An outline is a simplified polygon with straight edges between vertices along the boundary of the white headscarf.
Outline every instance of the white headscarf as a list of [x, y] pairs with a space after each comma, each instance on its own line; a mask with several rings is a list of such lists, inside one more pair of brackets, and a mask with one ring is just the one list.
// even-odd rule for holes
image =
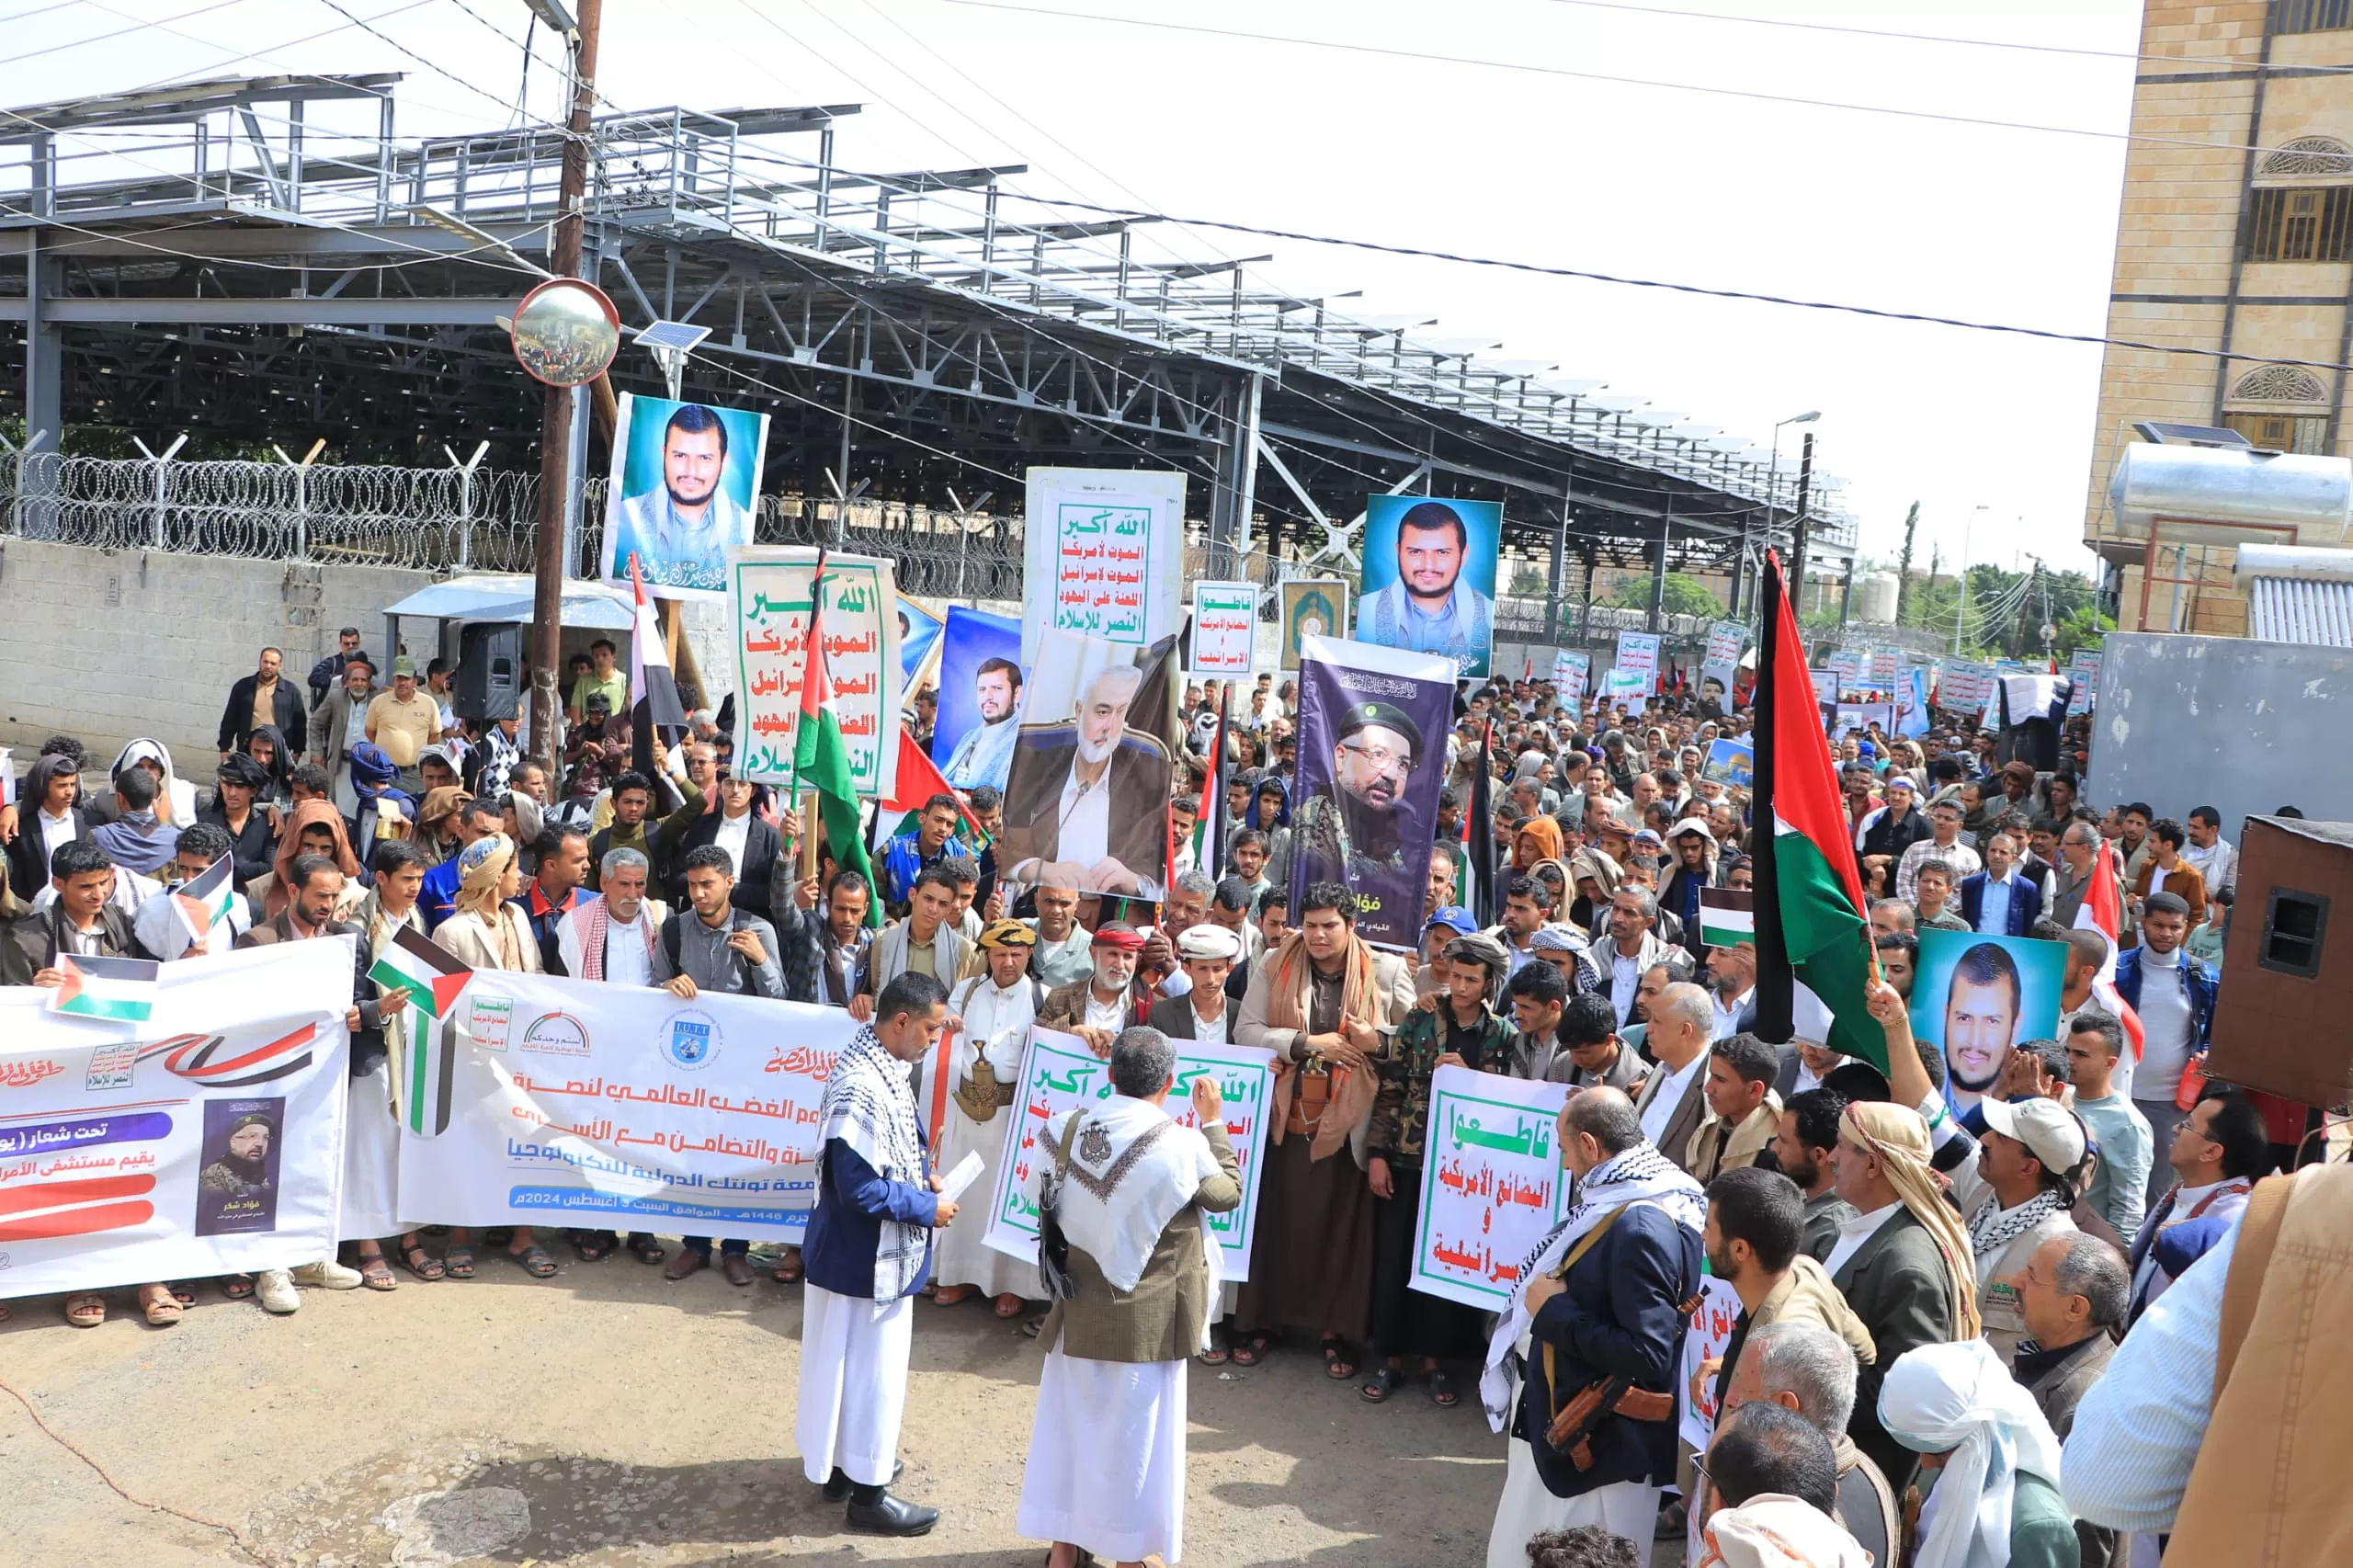
[[1913, 1568], [2008, 1568], [2015, 1486], [2020, 1471], [2040, 1475], [2056, 1488], [2061, 1483], [2061, 1448], [2040, 1410], [1986, 1341], [1972, 1339], [1917, 1347], [1896, 1359], [1886, 1372], [1880, 1397], [1880, 1417], [1890, 1433], [1916, 1452], [1948, 1455], [1921, 1519], [1922, 1537]]
[[133, 739], [124, 746], [109, 770], [109, 778], [118, 776], [127, 767], [142, 760], [153, 759], [164, 771], [160, 797], [169, 801], [169, 820], [173, 825], [184, 828], [196, 823], [197, 799], [194, 784], [177, 778], [169, 751], [161, 742], [146, 736]]
[[1721, 1509], [1709, 1519], [1702, 1532], [1703, 1553], [1698, 1568], [1870, 1568], [1871, 1555], [1836, 1520], [1810, 1504], [1790, 1495], [1768, 1494], [1753, 1496], [1738, 1507]]

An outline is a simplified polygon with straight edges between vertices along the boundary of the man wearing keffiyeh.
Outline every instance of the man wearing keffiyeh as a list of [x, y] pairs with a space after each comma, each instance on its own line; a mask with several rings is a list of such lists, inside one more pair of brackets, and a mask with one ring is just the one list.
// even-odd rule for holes
[[[1576, 1204], [1521, 1266], [1490, 1346], [1480, 1392], [1492, 1426], [1511, 1431], [1506, 1474], [1488, 1546], [1487, 1568], [1520, 1568], [1531, 1538], [1543, 1531], [1592, 1523], [1630, 1540], [1649, 1540], [1662, 1483], [1674, 1478], [1677, 1465], [1674, 1384], [1688, 1316], [1700, 1290], [1705, 1199], [1699, 1187], [1643, 1137], [1640, 1117], [1622, 1091], [1594, 1087], [1570, 1097], [1557, 1125], [1563, 1165], [1581, 1182]], [[1590, 1418], [1555, 1434], [1555, 1418], [1596, 1391], [1600, 1403]]]
[[905, 1537], [929, 1532], [938, 1511], [892, 1496], [911, 1343], [912, 1301], [930, 1274], [930, 1231], [950, 1222], [958, 1210], [930, 1173], [908, 1070], [938, 1043], [946, 1017], [946, 990], [931, 976], [910, 971], [892, 980], [876, 999], [870, 1023], [840, 1052], [830, 1072], [819, 1110], [819, 1186], [802, 1248], [806, 1284], [796, 1434], [809, 1481], [822, 1486], [827, 1501], [848, 1500], [847, 1521], [853, 1529]]

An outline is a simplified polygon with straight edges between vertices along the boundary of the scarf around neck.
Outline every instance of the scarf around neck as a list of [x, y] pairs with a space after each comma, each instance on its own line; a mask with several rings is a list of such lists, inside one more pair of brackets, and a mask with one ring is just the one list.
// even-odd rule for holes
[[1967, 1227], [1973, 1256], [1981, 1265], [2052, 1214], [2065, 1212], [2073, 1206], [2062, 1203], [2059, 1192], [2046, 1187], [2014, 1210], [2002, 1210], [1997, 1198], [1982, 1204], [1969, 1219]]
[[[1314, 964], [1305, 947], [1304, 932], [1293, 931], [1274, 952], [1267, 1007], [1267, 1024], [1270, 1028], [1305, 1032], [1309, 1027]], [[1325, 1108], [1311, 1140], [1311, 1162], [1328, 1158], [1370, 1115], [1378, 1086], [1376, 1070], [1357, 1071], [1335, 1066], [1331, 1072], [1331, 1092]], [[1351, 937], [1343, 954], [1339, 1017], [1374, 1019], [1378, 1006], [1375, 958], [1369, 945]], [[1275, 1061], [1275, 1093], [1267, 1136], [1274, 1144], [1281, 1143], [1301, 1065], [1279, 1054]]]
[[[915, 1100], [904, 1064], [890, 1054], [870, 1027], [863, 1028], [839, 1054], [828, 1076], [819, 1112], [819, 1141], [839, 1140], [886, 1180], [915, 1186], [925, 1181], [925, 1168]], [[922, 1271], [930, 1234], [925, 1226], [886, 1220], [881, 1221], [873, 1298], [885, 1304], [909, 1293]], [[825, 1188], [820, 1184], [818, 1201], [824, 1203]]]
[[1576, 1203], [1521, 1264], [1505, 1309], [1491, 1340], [1480, 1381], [1481, 1398], [1493, 1431], [1504, 1432], [1521, 1364], [1519, 1343], [1533, 1321], [1524, 1299], [1529, 1281], [1554, 1269], [1576, 1242], [1619, 1210], [1641, 1201], [1653, 1204], [1696, 1234], [1705, 1227], [1706, 1199], [1699, 1184], [1667, 1159], [1655, 1146], [1644, 1140], [1604, 1162], [1583, 1178]]

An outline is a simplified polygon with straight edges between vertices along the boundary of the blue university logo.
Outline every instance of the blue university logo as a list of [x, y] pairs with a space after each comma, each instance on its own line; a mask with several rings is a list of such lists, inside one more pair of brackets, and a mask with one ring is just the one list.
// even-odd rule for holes
[[699, 1071], [716, 1059], [722, 1045], [722, 1033], [715, 1020], [700, 1010], [688, 1009], [672, 1016], [664, 1026], [663, 1052], [673, 1066], [683, 1071]]

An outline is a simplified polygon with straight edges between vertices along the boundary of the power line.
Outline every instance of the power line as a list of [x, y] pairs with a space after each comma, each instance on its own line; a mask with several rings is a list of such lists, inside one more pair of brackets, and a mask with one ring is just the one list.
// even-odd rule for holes
[[[244, 0], [215, 0], [210, 4], [203, 5], [158, 22], [134, 21], [133, 25], [85, 38], [11, 54], [5, 62], [12, 66], [27, 61], [114, 40], [142, 31], [151, 27], [160, 27], [244, 3]], [[119, 16], [123, 14], [101, 6], [94, 7]]]
[[2244, 62], [2225, 58], [2166, 55], [2144, 55], [2137, 52], [2007, 40], [1921, 34], [1833, 24], [1626, 4], [1621, 0], [1545, 0], [1549, 4], [1683, 19], [1694, 19], [1903, 41], [2100, 59], [2235, 65]]
[[[2353, 365], [2326, 361], [2289, 359], [2188, 346], [2152, 343], [2091, 334], [2078, 334], [1851, 304], [1646, 278], [1416, 247], [1244, 224], [1200, 217], [1176, 217], [1138, 210], [1112, 208], [1074, 199], [1025, 195], [1022, 199], [1044, 205], [1086, 210], [1139, 221], [1156, 221], [1378, 253], [1709, 297], [1859, 315], [1871, 318], [2018, 335], [2058, 342], [2104, 346], [2231, 360], [2248, 360], [2318, 369], [2353, 371]], [[977, 3], [973, 0], [941, 0], [949, 4]]]

